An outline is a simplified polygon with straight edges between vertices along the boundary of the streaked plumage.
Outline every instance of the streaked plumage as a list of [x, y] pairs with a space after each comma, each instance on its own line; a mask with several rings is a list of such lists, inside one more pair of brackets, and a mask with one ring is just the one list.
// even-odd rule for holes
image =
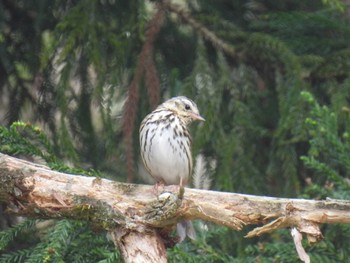
[[[149, 173], [158, 183], [162, 183], [166, 185], [179, 185], [184, 186], [187, 184], [192, 173], [192, 163], [191, 138], [187, 126], [194, 120], [205, 121], [200, 115], [196, 104], [191, 100], [183, 96], [179, 96], [170, 99], [158, 106], [155, 110], [145, 117], [141, 124], [140, 131], [140, 147], [141, 155], [145, 168]], [[180, 243], [187, 235], [194, 240], [195, 234], [191, 221], [182, 221], [177, 226], [178, 234], [180, 238]]]
[[200, 115], [196, 104], [191, 100], [185, 97], [175, 97], [166, 101], [160, 105], [151, 113], [145, 117], [141, 124], [140, 131], [140, 139], [141, 155], [146, 169], [157, 182], [161, 182], [166, 185], [179, 184], [186, 185], [192, 172], [191, 138], [187, 126], [190, 123], [194, 120], [204, 120]]

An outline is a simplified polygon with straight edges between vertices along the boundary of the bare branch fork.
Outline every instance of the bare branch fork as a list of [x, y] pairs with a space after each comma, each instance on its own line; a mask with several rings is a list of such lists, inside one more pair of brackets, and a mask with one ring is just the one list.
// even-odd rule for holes
[[318, 225], [325, 223], [350, 223], [350, 201], [342, 200], [310, 200], [267, 197], [193, 189], [186, 188], [184, 193], [173, 186], [164, 187], [165, 192], [156, 197], [151, 186], [120, 183], [105, 179], [76, 175], [72, 175], [53, 171], [44, 166], [35, 164], [5, 155], [0, 153], [0, 201], [8, 203], [12, 213], [29, 217], [85, 220], [112, 233], [113, 240], [122, 252], [126, 262], [166, 262], [166, 241], [158, 229], [166, 229], [173, 226], [180, 220], [184, 218], [193, 220], [199, 219], [226, 226], [235, 230], [242, 230], [245, 225], [256, 224], [264, 225], [249, 232], [246, 237], [257, 236], [280, 228], [293, 227], [307, 236], [310, 242], [315, 242], [323, 238]]

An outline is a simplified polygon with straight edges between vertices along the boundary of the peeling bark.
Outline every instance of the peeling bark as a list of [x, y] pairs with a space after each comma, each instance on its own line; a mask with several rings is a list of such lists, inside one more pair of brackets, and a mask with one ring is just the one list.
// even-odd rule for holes
[[99, 178], [68, 174], [52, 171], [47, 167], [0, 154], [0, 200], [8, 204], [11, 208], [8, 212], [29, 217], [85, 220], [112, 233], [113, 240], [122, 252], [127, 262], [136, 262], [133, 257], [138, 258], [137, 262], [142, 262], [140, 258], [149, 256], [153, 262], [166, 262], [165, 252], [166, 240], [158, 235], [161, 229], [170, 229], [179, 221], [183, 219], [193, 220], [199, 219], [226, 226], [235, 230], [242, 230], [245, 225], [258, 224], [264, 225], [249, 232], [245, 237], [251, 237], [268, 233], [280, 228], [295, 227], [301, 233], [306, 235], [310, 242], [316, 242], [323, 237], [318, 225], [326, 223], [350, 223], [350, 201], [344, 200], [317, 200], [294, 199], [267, 197], [184, 188], [179, 191], [179, 187], [165, 186], [164, 191], [159, 196], [155, 195], [152, 186], [129, 184], [121, 183]]
[[163, 263], [167, 262], [166, 248], [163, 241], [155, 230], [142, 232], [132, 231], [121, 231], [117, 229], [117, 230], [111, 232], [112, 239], [114, 243], [120, 250], [126, 263], [130, 262], [131, 263], [137, 262], [140, 263], [146, 263], [150, 262], [157, 263]]

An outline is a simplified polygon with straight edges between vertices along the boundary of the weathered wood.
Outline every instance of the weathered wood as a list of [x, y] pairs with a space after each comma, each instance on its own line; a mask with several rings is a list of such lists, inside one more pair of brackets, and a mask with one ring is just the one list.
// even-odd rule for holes
[[117, 229], [111, 232], [112, 239], [114, 243], [120, 250], [126, 263], [135, 263], [133, 262], [142, 263], [163, 263], [167, 262], [167, 258], [166, 249], [163, 241], [155, 230], [142, 232], [134, 231], [121, 231]]
[[[185, 218], [191, 220], [200, 219], [229, 227], [236, 230], [241, 230], [245, 225], [256, 224], [264, 225], [246, 234], [248, 238], [270, 232], [276, 229], [294, 226], [302, 233], [306, 234], [310, 242], [317, 242], [322, 236], [318, 225], [325, 223], [350, 223], [350, 201], [344, 200], [311, 200], [268, 197], [185, 188], [184, 196], [178, 187], [170, 186], [164, 187], [164, 193], [156, 197], [153, 186], [120, 183], [105, 179], [76, 175], [72, 175], [53, 171], [46, 167], [11, 157], [0, 153], [0, 200], [11, 204], [11, 213], [30, 217], [51, 218], [67, 218], [85, 220], [95, 225], [113, 232], [115, 242], [125, 255], [137, 255], [151, 252], [150, 248], [140, 243], [148, 242], [153, 247], [155, 253], [165, 253], [165, 248], [155, 229], [174, 225], [180, 220]], [[130, 242], [142, 242], [131, 246]], [[123, 235], [116, 235], [119, 231]]]

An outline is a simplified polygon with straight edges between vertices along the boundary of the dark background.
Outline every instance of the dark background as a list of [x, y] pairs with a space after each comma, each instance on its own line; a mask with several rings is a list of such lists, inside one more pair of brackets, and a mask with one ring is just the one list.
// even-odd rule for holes
[[[33, 161], [45, 163], [54, 169], [101, 176], [120, 181], [143, 183], [138, 173], [139, 156], [138, 129], [142, 118], [163, 100], [176, 95], [186, 95], [195, 101], [206, 121], [203, 125], [191, 126], [194, 158], [200, 153], [204, 158], [206, 168], [212, 179], [211, 189], [223, 191], [272, 196], [317, 199], [334, 198], [347, 200], [350, 196], [349, 182], [350, 164], [349, 157], [350, 37], [349, 8], [348, 1], [205, 1], [145, 1], [89, 0], [59, 1], [29, 0], [23, 1], [1, 0], [0, 6], [0, 151]], [[85, 222], [59, 221], [40, 221], [12, 218], [0, 212], [1, 223], [0, 242], [0, 262], [120, 262], [120, 257], [104, 233], [94, 233]], [[195, 242], [188, 241], [169, 250], [169, 262], [299, 262], [288, 230], [283, 230], [257, 238], [248, 240], [243, 237], [249, 229], [238, 233], [219, 226], [195, 222], [199, 237]], [[312, 262], [347, 262], [350, 255], [350, 227], [346, 225], [327, 225], [322, 227], [326, 239], [315, 246], [304, 244]]]

